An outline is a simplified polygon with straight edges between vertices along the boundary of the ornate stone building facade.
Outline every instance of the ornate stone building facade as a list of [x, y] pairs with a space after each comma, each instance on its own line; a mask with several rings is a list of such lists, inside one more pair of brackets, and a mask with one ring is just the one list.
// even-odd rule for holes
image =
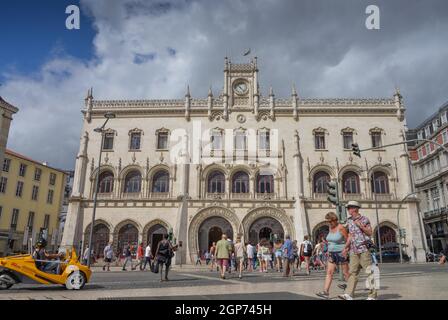
[[172, 231], [176, 241], [184, 244], [176, 256], [176, 262], [190, 263], [225, 231], [233, 240], [239, 233], [247, 241], [255, 242], [262, 238], [282, 237], [288, 234], [301, 241], [307, 233], [315, 241], [329, 229], [323, 218], [327, 212], [336, 210], [326, 200], [326, 182], [336, 178], [340, 183], [341, 196], [344, 200], [357, 199], [363, 204], [362, 213], [368, 216], [376, 230], [375, 203], [373, 193], [377, 194], [382, 242], [397, 242], [396, 212], [401, 205], [401, 226], [407, 229], [407, 249], [414, 260], [424, 260], [423, 240], [415, 200], [399, 202], [411, 187], [407, 150], [401, 146], [363, 153], [362, 159], [354, 157], [350, 149], [352, 141], [367, 146], [390, 143], [404, 140], [404, 109], [399, 92], [389, 99], [302, 99], [294, 87], [290, 97], [277, 100], [271, 87], [268, 97], [262, 96], [258, 83], [258, 69], [256, 57], [248, 63], [233, 63], [225, 58], [223, 91], [216, 95], [209, 89], [208, 97], [201, 99], [192, 98], [188, 88], [184, 99], [172, 100], [95, 101], [90, 91], [85, 101], [84, 122], [75, 171], [73, 190], [68, 211], [62, 245], [71, 246], [88, 239], [93, 208], [93, 200], [98, 158], [102, 137], [93, 130], [103, 124], [105, 112], [113, 112], [117, 117], [109, 121], [102, 141], [103, 157], [100, 172], [99, 198], [94, 233], [95, 253], [101, 253], [106, 241], [112, 241], [119, 252], [125, 243], [150, 242], [154, 246], [164, 233]]
[[[446, 250], [448, 245], [448, 153], [442, 151], [441, 147], [427, 142], [424, 141], [412, 144], [409, 149], [413, 167], [415, 189], [420, 199], [422, 216], [424, 223], [427, 242], [427, 246], [432, 252], [439, 253]], [[426, 139], [437, 142], [438, 144], [448, 146], [448, 102], [441, 106], [437, 112], [427, 119], [414, 129], [408, 131], [408, 139]]]

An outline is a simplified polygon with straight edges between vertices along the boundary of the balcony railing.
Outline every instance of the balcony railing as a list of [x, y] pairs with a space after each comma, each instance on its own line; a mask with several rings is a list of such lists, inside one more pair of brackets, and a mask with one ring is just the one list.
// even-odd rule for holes
[[142, 197], [141, 192], [124, 192], [121, 194], [121, 198], [124, 199], [141, 199]]
[[[389, 201], [394, 200], [394, 195], [392, 194], [376, 194], [376, 200], [379, 201]], [[372, 194], [372, 199], [375, 199], [375, 194]]]
[[99, 201], [100, 200], [109, 200], [114, 198], [114, 193], [112, 192], [110, 193], [98, 193], [97, 197]]
[[441, 215], [444, 214], [448, 213], [448, 208], [444, 207], [441, 208], [432, 210], [424, 212], [424, 218], [429, 219], [429, 218], [433, 218]]
[[224, 199], [226, 198], [226, 194], [224, 193], [206, 193], [206, 199], [210, 199], [219, 200]]
[[316, 200], [327, 200], [328, 194], [326, 193], [313, 193], [313, 199]]
[[151, 194], [150, 192], [149, 198], [152, 199], [166, 199], [170, 197], [170, 196], [169, 192], [152, 192]]
[[343, 193], [343, 199], [346, 200], [350, 201], [351, 200], [359, 200], [363, 199], [363, 194], [353, 193]]
[[261, 200], [272, 200], [277, 199], [277, 195], [274, 193], [256, 193], [256, 199]]
[[232, 193], [231, 196], [232, 199], [250, 199], [251, 197], [251, 193]]

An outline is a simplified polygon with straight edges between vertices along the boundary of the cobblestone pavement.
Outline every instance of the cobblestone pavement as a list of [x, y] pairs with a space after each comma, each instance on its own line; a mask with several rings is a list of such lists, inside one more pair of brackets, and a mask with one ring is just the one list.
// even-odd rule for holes
[[[238, 279], [237, 274], [233, 272], [224, 280], [220, 279], [217, 272], [212, 272], [203, 266], [174, 266], [170, 274], [170, 282], [160, 282], [160, 275], [145, 271], [122, 271], [118, 267], [109, 272], [104, 272], [99, 268], [95, 268], [91, 281], [80, 291], [68, 291], [63, 286], [23, 285], [18, 285], [8, 290], [0, 291], [0, 299], [66, 300], [87, 299], [215, 299], [250, 299], [261, 300], [284, 299], [298, 300], [317, 299], [314, 293], [322, 290], [324, 275], [324, 271], [313, 271], [309, 277], [300, 271], [289, 279], [276, 272], [262, 273], [256, 272], [244, 274], [243, 279]], [[448, 266], [440, 266], [436, 264], [385, 264], [381, 266], [381, 286], [378, 299], [388, 300], [399, 299], [448, 299]], [[357, 298], [364, 299], [368, 296], [364, 287], [363, 275], [358, 285]], [[335, 280], [330, 295], [332, 299], [336, 299], [341, 290], [336, 287], [339, 281]]]

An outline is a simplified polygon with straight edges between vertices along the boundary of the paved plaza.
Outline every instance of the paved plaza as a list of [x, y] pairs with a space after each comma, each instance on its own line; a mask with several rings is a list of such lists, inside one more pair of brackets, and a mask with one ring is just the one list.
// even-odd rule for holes
[[[152, 299], [156, 300], [167, 299], [224, 300], [244, 299], [255, 300], [301, 300], [320, 299], [314, 294], [322, 289], [325, 273], [321, 271], [314, 271], [309, 277], [303, 272], [296, 273], [292, 278], [288, 279], [276, 272], [262, 273], [256, 272], [244, 274], [243, 279], [238, 279], [237, 274], [233, 272], [224, 280], [220, 279], [217, 272], [211, 272], [204, 267], [184, 266], [174, 266], [170, 274], [170, 282], [160, 282], [160, 275], [145, 271], [122, 271], [118, 267], [109, 272], [104, 272], [99, 268], [95, 268], [90, 282], [80, 291], [68, 291], [63, 286], [53, 285], [46, 286], [40, 285], [18, 285], [9, 290], [0, 291], [0, 300], [75, 300], [79, 299], [106, 300]], [[448, 267], [430, 263], [428, 264], [385, 264], [381, 267], [381, 287], [378, 300], [414, 299], [448, 299]], [[359, 282], [356, 299], [365, 299], [367, 295], [364, 284], [364, 275]], [[330, 295], [332, 299], [338, 300], [337, 295], [343, 292], [336, 286], [339, 282], [335, 280]]]

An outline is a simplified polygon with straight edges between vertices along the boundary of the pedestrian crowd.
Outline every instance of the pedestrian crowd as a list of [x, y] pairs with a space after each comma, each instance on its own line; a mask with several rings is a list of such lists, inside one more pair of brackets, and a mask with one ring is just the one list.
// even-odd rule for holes
[[[224, 233], [219, 241], [213, 242], [208, 251], [196, 253], [196, 265], [202, 265], [203, 259], [211, 272], [219, 272], [220, 278], [225, 279], [228, 273], [236, 272], [241, 280], [244, 272], [281, 273], [283, 277], [292, 277], [295, 273], [303, 271], [308, 276], [315, 271], [326, 271], [326, 276], [322, 291], [316, 293], [320, 298], [329, 299], [331, 286], [334, 274], [340, 271], [345, 282], [338, 285], [344, 292], [337, 297], [346, 300], [353, 300], [361, 269], [367, 274], [366, 286], [369, 291], [368, 300], [376, 300], [379, 287], [379, 270], [375, 255], [375, 247], [371, 239], [372, 235], [372, 228], [368, 218], [360, 214], [359, 210], [361, 206], [358, 201], [349, 201], [346, 207], [349, 214], [346, 225], [340, 224], [337, 213], [331, 212], [326, 214], [325, 218], [329, 226], [328, 234], [319, 238], [314, 246], [308, 235], [304, 236], [303, 241], [292, 240], [288, 234], [282, 240], [275, 237], [271, 239], [262, 238], [258, 243], [249, 242], [245, 243], [239, 235], [234, 242]], [[124, 246], [121, 254], [123, 258], [122, 270], [126, 272], [126, 268], [129, 263], [132, 271], [138, 269], [144, 271], [148, 265], [153, 273], [160, 273], [160, 281], [167, 281], [171, 261], [177, 248], [169, 240], [167, 234], [157, 245], [154, 251], [149, 243], [145, 248], [142, 242], [136, 248], [129, 243]], [[103, 270], [110, 271], [111, 264], [114, 260], [114, 250], [111, 242], [103, 250], [104, 261]], [[90, 248], [86, 248], [82, 260], [87, 261]], [[133, 255], [137, 261], [134, 266]], [[164, 266], [165, 272], [163, 277]]]
[[325, 218], [329, 226], [329, 232], [325, 237], [321, 237], [314, 246], [307, 234], [299, 245], [297, 240], [292, 241], [287, 234], [284, 239], [262, 239], [257, 243], [243, 243], [239, 235], [234, 243], [226, 234], [222, 234], [221, 240], [212, 243], [208, 251], [202, 253], [198, 252], [196, 264], [202, 264], [201, 260], [203, 257], [211, 272], [218, 271], [222, 279], [226, 279], [226, 273], [237, 272], [240, 279], [244, 272], [252, 272], [257, 271], [261, 273], [275, 272], [282, 273], [282, 277], [291, 277], [294, 273], [304, 271], [306, 275], [310, 275], [312, 271], [321, 270], [326, 272], [323, 290], [315, 294], [320, 297], [326, 299], [330, 298], [330, 288], [335, 273], [340, 271], [345, 282], [337, 286], [346, 292], [339, 295], [340, 300], [353, 300], [361, 269], [367, 274], [366, 287], [369, 291], [368, 300], [376, 300], [379, 287], [379, 270], [375, 255], [375, 247], [372, 240], [372, 228], [368, 218], [360, 214], [359, 210], [361, 206], [358, 201], [349, 201], [347, 205], [349, 217], [345, 226], [340, 223], [337, 214], [330, 212], [326, 214]]

